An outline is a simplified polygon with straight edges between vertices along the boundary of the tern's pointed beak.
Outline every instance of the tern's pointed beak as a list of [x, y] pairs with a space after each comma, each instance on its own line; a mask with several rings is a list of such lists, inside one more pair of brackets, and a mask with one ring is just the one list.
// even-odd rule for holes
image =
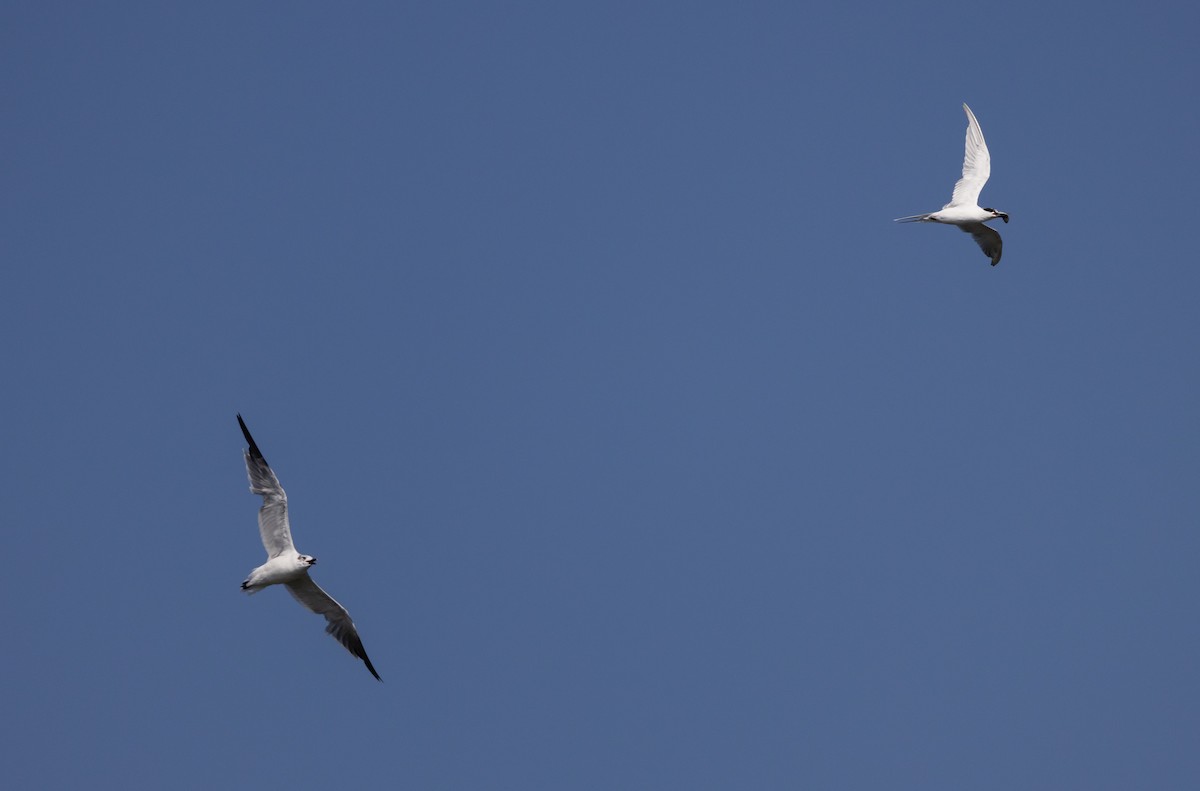
[[1009, 221], [1009, 215], [1006, 213], [999, 213], [1000, 218], [1007, 224]]

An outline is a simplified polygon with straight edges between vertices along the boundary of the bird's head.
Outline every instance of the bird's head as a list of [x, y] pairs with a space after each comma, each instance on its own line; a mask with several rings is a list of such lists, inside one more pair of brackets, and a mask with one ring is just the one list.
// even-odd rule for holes
[[317, 561], [316, 557], [300, 554], [302, 555], [298, 555], [298, 562], [306, 567], [314, 565]]
[[1006, 224], [1009, 222], [1009, 216], [1008, 214], [988, 207], [984, 207], [984, 211], [990, 212], [993, 218], [999, 218], [1003, 220]]

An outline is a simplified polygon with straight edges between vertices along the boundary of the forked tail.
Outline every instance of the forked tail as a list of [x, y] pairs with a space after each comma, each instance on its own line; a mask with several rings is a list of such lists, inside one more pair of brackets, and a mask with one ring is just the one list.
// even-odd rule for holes
[[913, 215], [894, 219], [894, 222], [915, 222], [926, 221], [931, 214], [926, 213], [926, 214]]

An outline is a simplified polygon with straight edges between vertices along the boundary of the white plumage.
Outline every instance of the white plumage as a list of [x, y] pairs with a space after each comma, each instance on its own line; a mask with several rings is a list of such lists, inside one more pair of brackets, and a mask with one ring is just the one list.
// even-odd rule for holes
[[283, 584], [294, 598], [311, 611], [324, 616], [328, 622], [326, 631], [337, 639], [349, 652], [363, 661], [366, 667], [376, 679], [382, 681], [367, 655], [348, 611], [316, 584], [309, 576], [309, 568], [317, 562], [315, 557], [298, 553], [293, 544], [288, 518], [286, 493], [264, 458], [239, 413], [238, 421], [249, 447], [244, 454], [251, 492], [264, 497], [258, 520], [261, 538], [268, 555], [267, 562], [251, 571], [241, 588], [248, 593], [255, 593], [273, 584]]
[[955, 225], [965, 232], [970, 233], [994, 266], [999, 263], [1002, 253], [1002, 240], [998, 232], [986, 225], [987, 221], [1000, 217], [1006, 224], [1009, 220], [1008, 214], [991, 208], [981, 208], [978, 204], [979, 195], [990, 176], [991, 168], [990, 154], [978, 121], [969, 107], [964, 102], [963, 107], [968, 119], [962, 175], [955, 185], [950, 202], [937, 212], [898, 218], [895, 222], [933, 222]]

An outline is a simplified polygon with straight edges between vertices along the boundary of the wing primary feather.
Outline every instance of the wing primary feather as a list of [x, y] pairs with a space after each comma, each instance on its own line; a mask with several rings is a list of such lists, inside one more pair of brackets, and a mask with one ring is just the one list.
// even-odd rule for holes
[[252, 457], [263, 462], [264, 465], [267, 465], [265, 458], [259, 449], [248, 429], [240, 413], [237, 413], [237, 419], [243, 434], [249, 446], [249, 450]]
[[326, 632], [331, 635], [349, 652], [364, 663], [366, 667], [377, 680], [383, 682], [369, 658], [348, 611], [322, 589], [307, 575], [300, 579], [286, 584], [287, 589], [297, 601], [311, 611], [324, 616], [327, 621]]
[[964, 157], [961, 177], [955, 184], [950, 202], [945, 207], [977, 204], [979, 195], [990, 176], [990, 155], [980, 126], [971, 109], [964, 103], [963, 108], [968, 120], [968, 126], [965, 138]]
[[270, 559], [286, 552], [294, 552], [294, 544], [290, 534], [286, 493], [266, 461], [250, 433], [242, 417], [238, 414], [238, 421], [249, 447], [244, 456], [251, 492], [263, 497], [263, 504], [260, 508], [259, 517], [260, 536]]
[[982, 222], [958, 226], [962, 231], [970, 233], [982, 251], [990, 258], [992, 267], [997, 265], [1001, 259], [1003, 243], [999, 233]]

